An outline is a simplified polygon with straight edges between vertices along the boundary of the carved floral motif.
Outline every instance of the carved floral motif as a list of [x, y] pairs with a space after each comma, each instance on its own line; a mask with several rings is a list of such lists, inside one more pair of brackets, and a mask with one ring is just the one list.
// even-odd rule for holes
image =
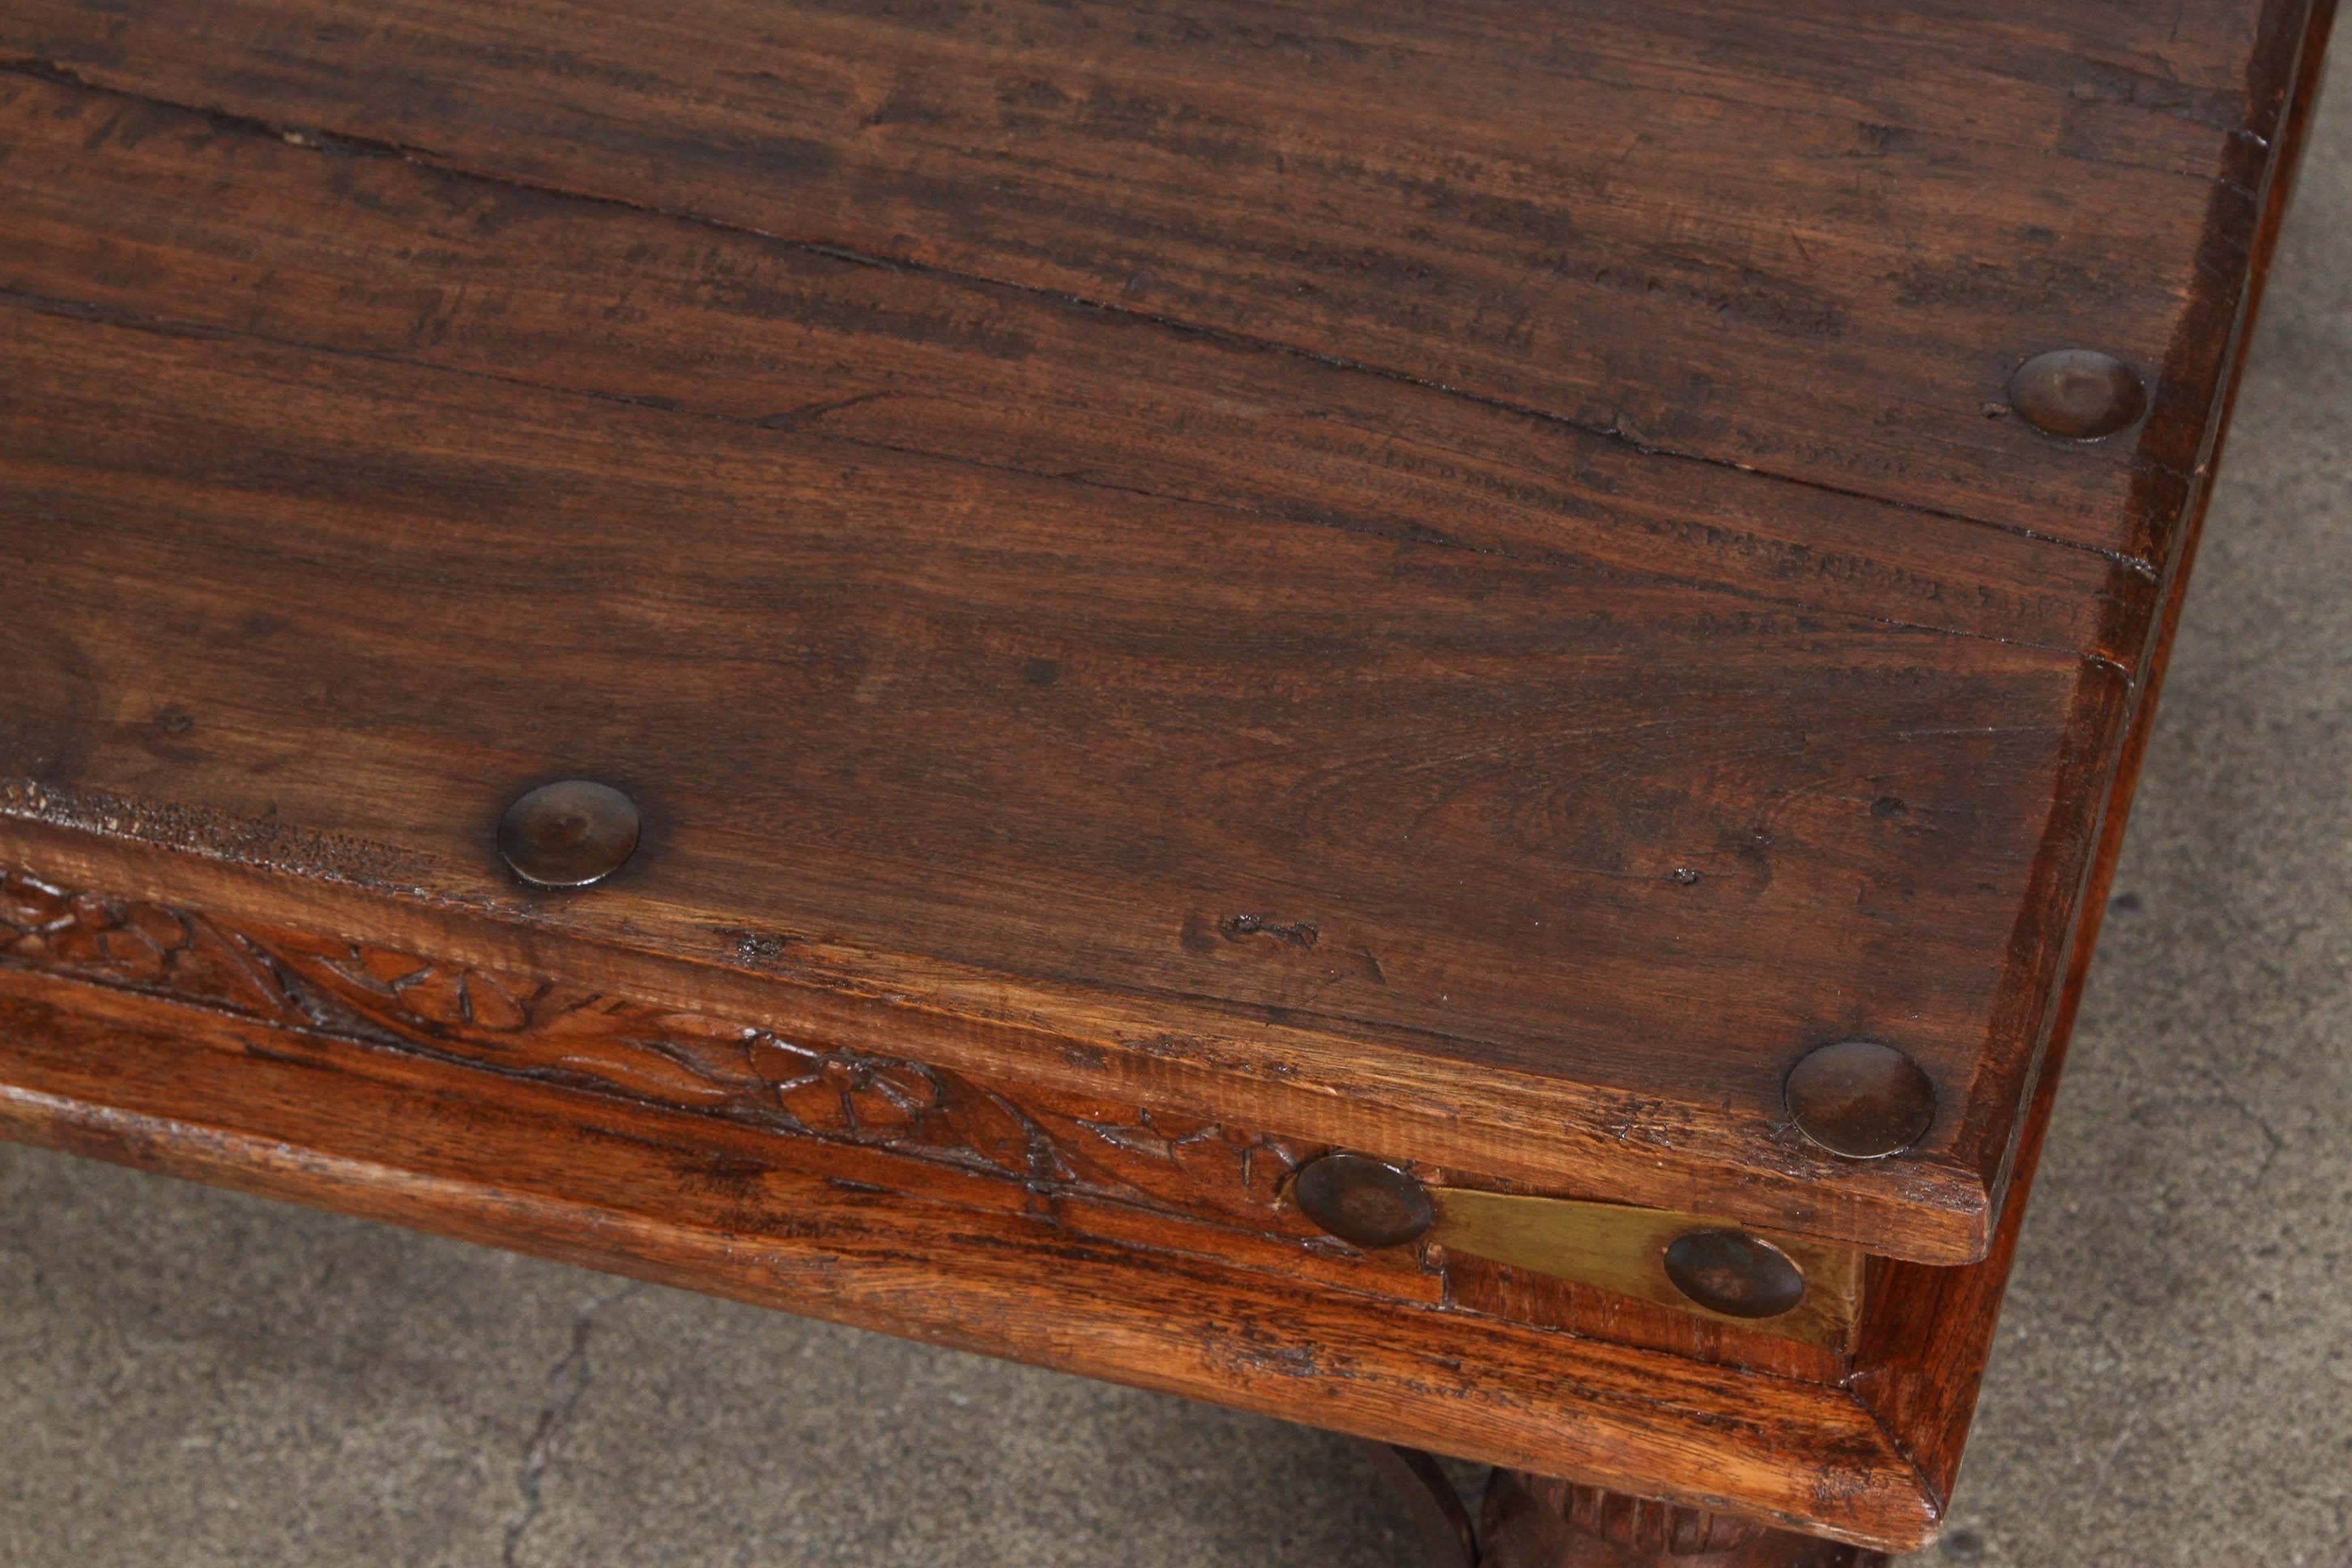
[[278, 1024], [824, 1140], [873, 1147], [1015, 1180], [1042, 1194], [1077, 1193], [1306, 1237], [1312, 1228], [1274, 1203], [1282, 1180], [1314, 1150], [1219, 1125], [1029, 1087], [1012, 1095], [959, 1074], [911, 1061], [800, 1044], [767, 1030], [532, 978], [452, 965], [381, 947], [61, 888], [26, 872], [0, 873], [0, 959], [213, 1006]]

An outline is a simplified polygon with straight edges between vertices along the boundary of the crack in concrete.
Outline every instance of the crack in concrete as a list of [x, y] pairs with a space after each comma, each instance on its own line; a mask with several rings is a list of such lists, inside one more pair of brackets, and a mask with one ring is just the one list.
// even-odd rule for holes
[[2269, 1119], [2232, 1090], [2221, 1072], [2209, 1066], [2202, 1069], [2211, 1084], [2218, 1100], [2229, 1109], [2253, 1125], [2265, 1141], [2265, 1151], [2260, 1166], [2250, 1185], [2259, 1186], [2266, 1180], [2287, 1144], [2287, 1140], [2272, 1123]]
[[642, 1282], [633, 1282], [616, 1290], [591, 1300], [574, 1314], [568, 1347], [547, 1373], [548, 1394], [524, 1453], [516, 1484], [522, 1506], [505, 1527], [500, 1559], [501, 1568], [520, 1568], [521, 1542], [541, 1512], [542, 1485], [555, 1457], [558, 1443], [593, 1379], [588, 1349], [598, 1314], [609, 1306], [626, 1300], [645, 1289]]

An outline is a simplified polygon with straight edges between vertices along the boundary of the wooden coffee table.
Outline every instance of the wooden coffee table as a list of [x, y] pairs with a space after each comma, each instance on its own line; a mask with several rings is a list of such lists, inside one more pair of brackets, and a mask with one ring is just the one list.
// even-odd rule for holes
[[[1946, 1510], [2333, 2], [1874, 5], [1734, 0], [830, 5], [783, 0], [8, 0], [0, 8], [0, 1131], [14, 1138], [1322, 1426], [1365, 1438], [1417, 1500], [1440, 1559], [1504, 1567], [1862, 1563], [1930, 1540]], [[1474, 1531], [1423, 1449], [1498, 1466]]]

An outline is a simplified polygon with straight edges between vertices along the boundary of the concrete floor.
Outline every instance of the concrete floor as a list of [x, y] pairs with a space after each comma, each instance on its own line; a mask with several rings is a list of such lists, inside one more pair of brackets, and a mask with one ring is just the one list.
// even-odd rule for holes
[[[416, 1565], [1118, 1564], [1260, 1568], [1415, 1563], [1403, 1520], [1361, 1460], [1320, 1434], [36, 1152], [0, 1151], [0, 1562], [19, 1568]], [[2346, 46], [2275, 275], [1969, 1458], [1946, 1543], [1912, 1563], [2168, 1568], [2352, 1564], [2352, 45]]]

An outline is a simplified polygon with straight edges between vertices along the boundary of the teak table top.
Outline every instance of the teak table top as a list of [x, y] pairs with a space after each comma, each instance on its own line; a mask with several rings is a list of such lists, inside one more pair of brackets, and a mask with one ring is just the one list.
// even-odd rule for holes
[[[151, 1162], [623, 1267], [662, 1250], [505, 1209], [458, 1166], [495, 1146], [525, 1163], [552, 1098], [474, 1112], [412, 1145], [373, 1132], [486, 1079], [457, 1045], [359, 1070], [329, 1103], [239, 1024], [240, 1078], [198, 1080], [159, 1042], [205, 1035], [186, 1004], [357, 1047], [415, 1041], [366, 1007], [438, 963], [447, 1039], [544, 1016], [550, 985], [793, 1049], [851, 1047], [1076, 1106], [1115, 1101], [1150, 1128], [1245, 1126], [1300, 1148], [1349, 1147], [1475, 1184], [1685, 1211], [1930, 1266], [1985, 1258], [2088, 942], [2328, 14], [2325, 0], [1876, 4], [1726, 0], [902, 5], [642, 0], [7, 0], [0, 5], [0, 853], [17, 1134], [153, 1124]], [[1926, 1075], [1933, 1120], [1903, 1153], [1847, 1159], [1804, 1136], [1783, 1087], [1807, 1052], [1849, 1038], [1895, 1047]], [[499, 814], [531, 787], [576, 777], [617, 788], [643, 813], [635, 854], [593, 889], [535, 889], [499, 858]], [[534, 1045], [545, 1097], [615, 1089], [673, 1119], [736, 1092], [670, 1037], [653, 1054]], [[1915, 1539], [1935, 1509], [1760, 1480], [1785, 1436], [1756, 1432], [1754, 1469], [1706, 1493], [1863, 1541]], [[1069, 1352], [1007, 1318], [965, 1341], [1364, 1429], [1347, 1400], [1144, 1371], [1140, 1351]], [[1528, 1464], [1651, 1440], [1633, 1419], [1539, 1453], [1501, 1419], [1443, 1436]], [[889, 1286], [802, 1283], [802, 1306], [940, 1337]], [[1813, 1446], [1936, 1447], [1822, 1405]], [[704, 1156], [761, 1160], [756, 1129], [698, 1115]], [[714, 1251], [687, 1269], [704, 1287], [772, 1297]], [[1622, 1459], [1622, 1477], [1691, 1468], [1664, 1449]], [[263, 1145], [330, 1151], [280, 1170]], [[1627, 1350], [1626, 1387], [1665, 1375]]]

